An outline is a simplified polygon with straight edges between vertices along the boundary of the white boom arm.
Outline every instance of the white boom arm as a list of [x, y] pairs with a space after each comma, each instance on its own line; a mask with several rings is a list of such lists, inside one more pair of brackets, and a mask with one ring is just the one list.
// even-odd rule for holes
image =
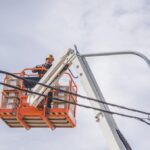
[[[75, 67], [82, 84], [88, 96], [94, 98], [102, 100], [100, 101], [105, 101], [101, 91], [91, 71], [87, 62], [84, 57], [80, 57], [80, 56], [76, 54], [74, 50], [68, 49], [70, 50], [66, 51], [62, 58], [57, 63], [56, 62], [52, 68], [51, 67], [39, 82], [48, 85], [52, 85], [63, 73], [68, 67], [73, 64]], [[95, 114], [99, 116], [99, 123], [106, 138], [108, 142], [109, 146], [111, 150], [131, 150], [131, 149], [127, 142], [119, 130], [114, 120], [112, 115], [97, 111], [95, 111]], [[43, 97], [37, 95], [31, 94], [28, 99], [29, 104], [35, 107], [43, 100]], [[41, 94], [47, 94], [51, 90], [40, 85], [36, 85], [32, 91], [37, 92]], [[108, 111], [110, 111], [109, 110], [108, 106], [97, 102], [91, 101], [90, 102], [92, 107], [94, 107]]]
[[[76, 57], [73, 50], [67, 50], [59, 61], [54, 64], [46, 73], [41, 79], [39, 82], [47, 85], [51, 85], [57, 81], [61, 76], [66, 69], [72, 64], [72, 62], [75, 58]], [[37, 107], [39, 103], [43, 100], [44, 97], [38, 95], [30, 94], [27, 101], [28, 101], [29, 104], [35, 107]], [[34, 92], [37, 92], [43, 94], [49, 94], [47, 93], [51, 90], [47, 88], [37, 84], [33, 89]]]

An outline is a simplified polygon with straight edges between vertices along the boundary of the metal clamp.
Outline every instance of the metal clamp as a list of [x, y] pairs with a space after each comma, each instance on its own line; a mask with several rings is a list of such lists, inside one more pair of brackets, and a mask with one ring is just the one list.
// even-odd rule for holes
[[103, 116], [103, 114], [104, 113], [100, 112], [94, 117], [96, 118], [96, 122], [100, 122], [100, 116]]

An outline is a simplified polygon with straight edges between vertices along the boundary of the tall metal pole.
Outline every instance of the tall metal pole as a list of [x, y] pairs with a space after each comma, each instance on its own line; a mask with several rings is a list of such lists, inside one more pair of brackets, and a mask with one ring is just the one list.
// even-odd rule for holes
[[[96, 117], [98, 114], [99, 119], [99, 123], [106, 138], [108, 142], [108, 144], [111, 150], [131, 150], [131, 148], [120, 131], [115, 122], [112, 115], [104, 113], [97, 111], [95, 111]], [[105, 101], [105, 100], [101, 91], [90, 68], [85, 58], [86, 57], [80, 57], [80, 56], [79, 52], [77, 55], [78, 55], [76, 59], [73, 62], [74, 65], [78, 73], [78, 75], [85, 90], [88, 96]], [[108, 106], [97, 102], [90, 101], [91, 105], [98, 108], [109, 111], [109, 110]]]

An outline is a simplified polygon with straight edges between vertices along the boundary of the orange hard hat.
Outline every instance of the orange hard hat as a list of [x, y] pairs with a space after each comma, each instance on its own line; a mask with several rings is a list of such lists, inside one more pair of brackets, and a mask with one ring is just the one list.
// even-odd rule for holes
[[53, 55], [48, 55], [46, 58], [46, 60], [49, 59], [53, 61], [54, 61], [54, 59]]

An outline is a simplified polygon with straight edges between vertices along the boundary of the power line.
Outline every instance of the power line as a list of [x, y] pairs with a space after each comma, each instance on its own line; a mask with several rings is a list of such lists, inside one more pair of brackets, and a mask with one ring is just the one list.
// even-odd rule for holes
[[114, 107], [130, 111], [139, 113], [143, 114], [148, 115], [149, 118], [150, 114], [149, 112], [147, 112], [136, 109], [123, 106], [115, 104], [102, 101], [98, 99], [95, 99], [90, 97], [84, 96], [80, 94], [78, 94], [64, 90], [53, 87], [49, 85], [48, 85], [38, 82], [28, 79], [23, 78], [8, 72], [0, 70], [0, 73], [10, 75], [16, 78], [20, 79], [29, 83], [31, 82], [35, 84], [38, 84], [47, 88], [50, 88], [58, 91], [63, 92], [67, 94], [73, 95], [81, 98], [86, 99], [100, 103], [108, 105], [112, 107]]
[[[144, 118], [139, 117], [131, 115], [129, 115], [125, 114], [112, 111], [109, 111], [93, 107], [80, 104], [72, 102], [68, 102], [67, 100], [63, 100], [58, 98], [52, 98], [55, 100], [61, 101], [67, 103], [75, 105], [81, 107], [88, 109], [96, 110], [101, 112], [109, 114], [116, 115], [123, 117], [135, 119], [144, 123], [148, 125], [150, 125], [150, 123], [144, 120]], [[0, 84], [5, 86], [9, 87], [22, 91], [29, 93], [34, 94], [45, 97], [46, 98], [48, 98], [48, 96], [44, 94], [42, 94], [35, 92], [24, 89], [22, 89], [18, 87], [4, 83], [0, 82]]]

